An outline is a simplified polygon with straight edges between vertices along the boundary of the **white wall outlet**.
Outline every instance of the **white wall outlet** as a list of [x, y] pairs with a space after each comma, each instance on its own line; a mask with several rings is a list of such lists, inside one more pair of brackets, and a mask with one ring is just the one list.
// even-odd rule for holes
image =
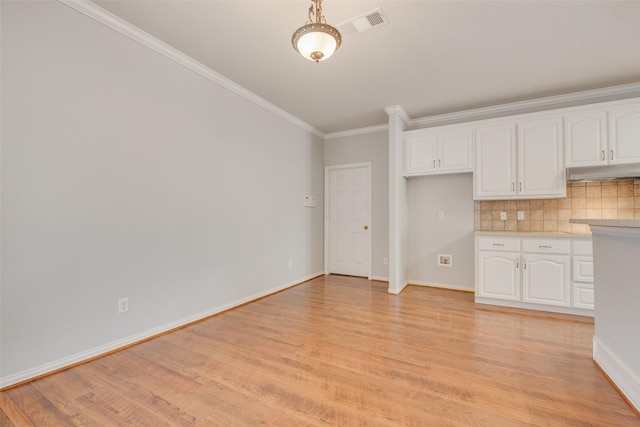
[[128, 311], [128, 298], [122, 298], [118, 300], [118, 314], [123, 313]]
[[384, 265], [388, 265], [389, 261], [388, 258], [384, 257], [386, 258], [383, 258], [383, 261]]
[[448, 254], [438, 254], [438, 266], [452, 267], [452, 255]]
[[291, 260], [289, 260], [288, 264], [288, 268], [291, 269], [293, 269], [293, 261]]
[[440, 211], [438, 214], [439, 221], [440, 220], [444, 220], [445, 218], [445, 213], [444, 211]]
[[517, 220], [524, 220], [525, 218], [525, 216], [524, 211], [518, 211], [517, 214]]
[[500, 212], [500, 220], [506, 220], [507, 218], [507, 213], [505, 211], [501, 211], [503, 212]]

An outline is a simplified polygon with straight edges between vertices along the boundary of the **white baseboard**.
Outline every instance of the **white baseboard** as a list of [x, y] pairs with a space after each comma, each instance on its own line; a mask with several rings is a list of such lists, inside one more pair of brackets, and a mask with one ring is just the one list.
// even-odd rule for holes
[[640, 411], [640, 377], [635, 373], [622, 361], [605, 345], [594, 336], [593, 341], [593, 359], [613, 382], [621, 393], [623, 394], [629, 403], [635, 407], [636, 411]]
[[385, 282], [389, 282], [389, 278], [388, 277], [384, 277], [372, 276], [370, 280], [377, 281]]
[[471, 288], [458, 285], [444, 284], [432, 282], [425, 282], [414, 280], [409, 280], [407, 284], [413, 285], [439, 288], [452, 290], [456, 290], [474, 292], [476, 288], [472, 287]]
[[318, 272], [296, 280], [238, 300], [171, 322], [99, 346], [41, 365], [4, 377], [0, 377], [0, 390], [10, 386], [30, 380], [112, 352], [183, 326], [193, 323], [211, 316], [269, 295], [291, 287], [320, 276], [324, 275], [324, 272]]

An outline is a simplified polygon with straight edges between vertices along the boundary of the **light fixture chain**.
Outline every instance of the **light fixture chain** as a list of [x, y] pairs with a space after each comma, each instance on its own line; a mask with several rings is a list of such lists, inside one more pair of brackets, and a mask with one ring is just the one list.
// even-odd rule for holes
[[313, 4], [309, 7], [308, 18], [308, 23], [319, 23], [326, 24], [326, 19], [322, 12], [322, 3], [321, 5], [322, 0], [311, 0]]

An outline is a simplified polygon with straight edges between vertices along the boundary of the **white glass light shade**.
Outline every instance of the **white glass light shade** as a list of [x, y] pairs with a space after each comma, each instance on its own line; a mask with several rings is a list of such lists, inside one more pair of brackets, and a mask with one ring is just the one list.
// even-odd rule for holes
[[341, 34], [333, 27], [326, 24], [307, 24], [296, 31], [292, 37], [292, 43], [294, 48], [304, 57], [309, 60], [317, 62], [327, 59], [337, 50], [341, 43]]
[[323, 32], [308, 32], [299, 38], [297, 48], [301, 55], [307, 59], [314, 60], [312, 57], [312, 53], [317, 52], [321, 52], [322, 56], [320, 60], [326, 59], [334, 53], [336, 46], [336, 40], [328, 34]]

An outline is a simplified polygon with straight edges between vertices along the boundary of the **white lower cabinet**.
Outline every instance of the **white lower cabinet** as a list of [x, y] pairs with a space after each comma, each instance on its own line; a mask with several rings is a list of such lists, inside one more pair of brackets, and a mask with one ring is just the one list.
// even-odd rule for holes
[[520, 275], [519, 262], [520, 254], [517, 252], [501, 252], [479, 251], [477, 257], [479, 281], [478, 293], [484, 297], [495, 298], [518, 301], [520, 300]]
[[588, 253], [591, 243], [588, 239], [576, 239], [574, 247], [578, 254], [573, 257], [571, 240], [566, 238], [510, 237], [476, 236], [476, 302], [549, 311], [589, 315], [593, 309], [592, 259]]
[[570, 255], [556, 255], [524, 253], [522, 274], [523, 278], [523, 294], [522, 301], [532, 303], [553, 305], [569, 307], [571, 304], [570, 299], [571, 295], [570, 286]]
[[594, 274], [592, 248], [591, 240], [573, 241], [572, 284], [572, 307], [591, 310], [594, 310]]
[[577, 282], [572, 284], [573, 294], [572, 299], [573, 301], [572, 306], [578, 308], [594, 310], [594, 288], [593, 283], [583, 283]]

